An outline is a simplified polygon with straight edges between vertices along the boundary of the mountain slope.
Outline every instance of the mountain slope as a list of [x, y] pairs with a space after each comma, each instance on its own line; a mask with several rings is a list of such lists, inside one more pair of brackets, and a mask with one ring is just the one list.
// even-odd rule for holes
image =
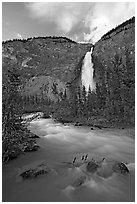
[[[48, 84], [49, 89], [49, 93], [45, 92], [45, 97], [50, 95], [51, 91], [50, 90], [54, 89], [56, 85], [53, 85], [53, 80], [58, 87], [62, 87], [61, 89], [57, 88], [57, 91], [64, 93], [65, 90], [69, 85], [73, 81], [78, 77], [81, 71], [81, 62], [86, 52], [91, 48], [92, 44], [79, 44], [64, 37], [39, 37], [37, 38], [32, 38], [24, 40], [18, 40], [8, 41], [3, 43], [3, 74], [6, 74], [7, 70], [11, 70], [13, 66], [17, 71], [20, 76], [20, 79], [23, 85], [21, 86], [22, 90], [22, 94], [30, 95], [35, 94], [40, 95], [41, 89], [44, 93], [44, 85]], [[50, 97], [50, 99], [57, 100], [57, 96], [53, 97]], [[43, 82], [41, 85], [41, 80]], [[45, 80], [44, 82], [43, 77]]]
[[119, 118], [125, 118], [130, 120], [134, 122], [134, 118], [135, 94], [135, 19], [134, 17], [123, 23], [103, 36], [100, 41], [95, 44], [93, 52], [93, 61], [95, 72], [95, 79], [98, 86], [102, 95], [105, 105], [106, 111], [106, 115], [110, 115], [110, 117], [119, 115], [118, 119]]
[[43, 104], [45, 104], [51, 101], [51, 108], [53, 108], [52, 112], [57, 112], [57, 115], [66, 115], [67, 109], [71, 117], [84, 118], [89, 121], [92, 117], [97, 118], [102, 118], [110, 123], [115, 122], [121, 123], [122, 122], [134, 124], [135, 119], [134, 115], [135, 103], [135, 26], [135, 18], [133, 17], [110, 31], [103, 36], [94, 46], [92, 56], [94, 67], [94, 79], [96, 83], [96, 90], [93, 94], [89, 89], [89, 94], [87, 99], [85, 92], [85, 89], [81, 89], [81, 72], [83, 60], [86, 53], [94, 45], [90, 44], [80, 44], [72, 41], [64, 37], [48, 37], [42, 38], [42, 37], [23, 40], [8, 41], [3, 43], [3, 82], [8, 80], [7, 76], [9, 72], [14, 74], [15, 79], [19, 77], [20, 83], [19, 90], [22, 95], [31, 97], [29, 107], [33, 101], [35, 97], [36, 105], [40, 98]]

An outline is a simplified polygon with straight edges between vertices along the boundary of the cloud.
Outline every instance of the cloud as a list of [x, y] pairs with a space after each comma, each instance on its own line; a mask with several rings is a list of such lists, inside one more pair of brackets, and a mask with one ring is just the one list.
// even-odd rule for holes
[[88, 41], [94, 43], [98, 41], [104, 34], [121, 23], [128, 19], [134, 15], [134, 10], [135, 6], [134, 3], [124, 2], [109, 2], [105, 3], [93, 2], [66, 2], [67, 3], [61, 2], [55, 2], [47, 3], [49, 2], [43, 3], [45, 2], [39, 3], [34, 2], [32, 3], [25, 3], [26, 6], [30, 13], [30, 16], [35, 19], [38, 19], [40, 23], [44, 24], [45, 26], [50, 24], [54, 27], [55, 35], [56, 31], [60, 31], [64, 35], [68, 36], [78, 41]]
[[95, 43], [96, 42], [107, 32], [118, 25], [125, 21], [133, 16], [135, 12], [134, 10], [135, 6], [134, 3], [130, 3], [124, 2], [126, 3], [120, 2], [113, 2], [111, 3], [96, 3], [94, 6], [93, 11], [88, 13], [85, 20], [85, 26], [89, 27], [90, 28], [90, 32], [88, 33], [89, 34], [85, 33], [84, 38], [86, 41], [92, 40], [91, 41]]
[[22, 35], [19, 33], [15, 33], [17, 39], [23, 39]]
[[57, 29], [62, 31], [66, 33], [70, 32], [72, 29], [78, 22], [82, 22], [84, 20], [85, 14], [89, 9], [90, 3], [81, 3], [77, 2], [71, 3], [56, 2], [52, 3], [26, 3], [27, 8], [30, 10], [31, 17], [39, 19], [42, 23], [47, 22], [47, 21], [51, 23], [56, 23], [56, 25]]

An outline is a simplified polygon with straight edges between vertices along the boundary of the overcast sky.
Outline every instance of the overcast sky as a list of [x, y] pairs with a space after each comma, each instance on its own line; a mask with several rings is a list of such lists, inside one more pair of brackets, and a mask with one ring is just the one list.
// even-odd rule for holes
[[16, 38], [25, 38], [37, 36], [65, 36], [70, 38], [76, 41], [84, 41], [95, 42], [99, 40], [103, 34], [115, 27], [121, 23], [135, 15], [135, 7], [134, 3], [125, 2], [113, 2], [109, 3], [85, 2], [50, 2], [52, 3], [44, 2], [40, 3], [32, 2], [3, 2], [2, 5], [2, 39], [4, 40]]

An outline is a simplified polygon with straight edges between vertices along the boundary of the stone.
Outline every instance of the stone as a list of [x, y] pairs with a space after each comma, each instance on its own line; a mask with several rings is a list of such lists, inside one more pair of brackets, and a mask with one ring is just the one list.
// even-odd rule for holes
[[37, 151], [40, 147], [36, 144], [28, 144], [28, 145], [24, 147], [24, 151], [26, 152]]
[[8, 156], [10, 160], [11, 159], [14, 159], [18, 157], [18, 155], [22, 152], [18, 149], [16, 148], [10, 151]]
[[99, 128], [97, 129], [102, 129], [101, 125], [95, 125], [93, 126]]
[[99, 167], [99, 166], [94, 160], [90, 160], [92, 161], [88, 162], [87, 167], [86, 166], [87, 171], [91, 173], [95, 173]]
[[43, 170], [31, 169], [29, 170], [28, 170], [24, 172], [20, 175], [23, 179], [31, 179], [36, 177], [40, 175], [41, 174], [47, 174], [47, 171]]
[[40, 138], [40, 137], [30, 132], [29, 133], [29, 138], [34, 138], [35, 139]]
[[130, 173], [129, 172], [129, 170], [125, 164], [121, 162], [116, 162], [118, 163], [114, 163], [112, 167], [112, 170], [117, 173], [124, 174]]
[[33, 179], [41, 175], [46, 175], [50, 173], [51, 171], [51, 169], [44, 164], [41, 164], [36, 167], [34, 168], [31, 168], [27, 170], [20, 174], [20, 176], [24, 179]]
[[77, 122], [73, 125], [78, 126], [82, 126], [82, 123]]
[[39, 149], [39, 145], [36, 144], [36, 140], [34, 139], [28, 139], [25, 144], [24, 147], [24, 152], [37, 151]]
[[86, 176], [82, 176], [78, 178], [71, 184], [73, 187], [79, 187], [84, 184], [86, 180]]

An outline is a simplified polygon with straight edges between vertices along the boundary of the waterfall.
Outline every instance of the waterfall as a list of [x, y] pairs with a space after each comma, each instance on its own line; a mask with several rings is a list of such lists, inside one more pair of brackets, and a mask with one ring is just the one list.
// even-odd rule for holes
[[92, 58], [91, 53], [92, 55], [93, 48], [90, 48], [92, 49], [88, 52], [86, 54], [83, 61], [82, 70], [82, 74], [81, 78], [82, 82], [82, 86], [85, 86], [86, 91], [88, 92], [89, 88], [89, 85], [91, 90], [91, 91], [95, 90], [95, 83], [93, 77], [94, 70], [93, 67]]

